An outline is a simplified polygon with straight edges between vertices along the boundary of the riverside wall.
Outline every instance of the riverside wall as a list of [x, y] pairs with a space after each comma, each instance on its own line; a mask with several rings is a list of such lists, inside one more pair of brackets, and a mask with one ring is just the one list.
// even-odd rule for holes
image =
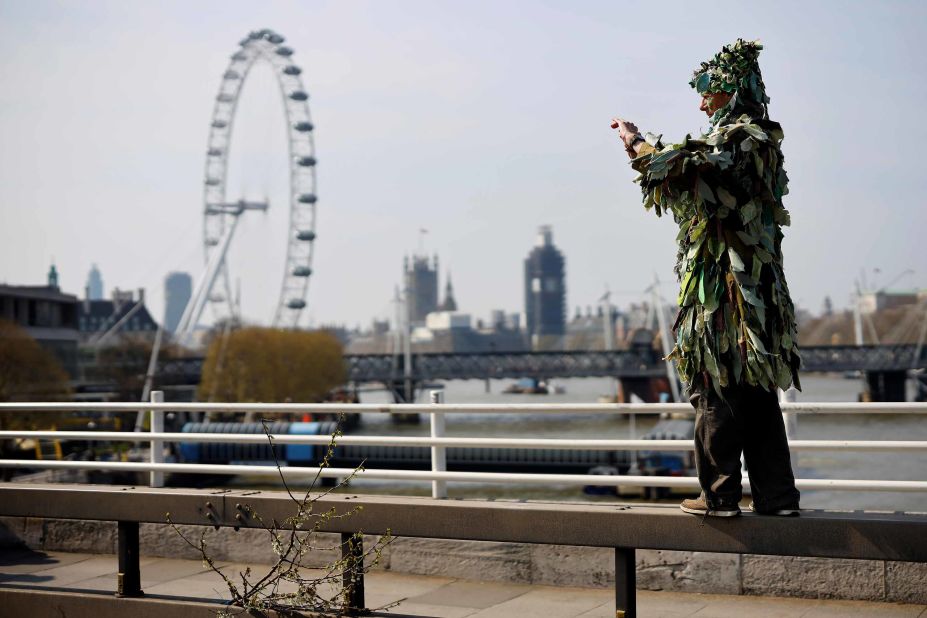
[[[927, 564], [865, 560], [807, 558], [673, 551], [637, 550], [637, 585], [639, 589], [741, 595], [762, 595], [916, 603], [927, 604]], [[455, 577], [466, 579], [566, 586], [611, 587], [614, 582], [614, 550], [602, 548], [410, 538], [396, 538], [384, 551], [378, 568], [400, 573]], [[36, 550], [115, 554], [117, 539], [115, 522], [107, 522], [0, 517], [0, 548], [24, 545]], [[266, 531], [221, 529], [207, 529], [206, 539], [209, 555], [216, 560], [270, 564], [275, 557]], [[164, 524], [140, 524], [140, 553], [148, 556], [199, 559], [201, 555], [180, 538], [178, 531], [197, 543], [203, 526], [179, 526], [177, 532]], [[319, 550], [306, 561], [306, 566], [321, 566], [339, 557], [337, 549]], [[316, 545], [336, 548], [340, 540], [337, 535], [321, 535]]]

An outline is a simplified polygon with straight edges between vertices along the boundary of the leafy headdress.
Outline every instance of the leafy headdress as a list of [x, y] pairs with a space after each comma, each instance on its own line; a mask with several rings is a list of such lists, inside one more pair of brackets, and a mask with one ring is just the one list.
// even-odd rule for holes
[[701, 95], [713, 93], [725, 93], [733, 95], [730, 103], [716, 112], [712, 119], [713, 125], [727, 117], [735, 118], [743, 114], [756, 118], [767, 118], [767, 106], [769, 99], [766, 94], [758, 62], [758, 56], [763, 47], [758, 41], [747, 41], [740, 39], [726, 46], [711, 59], [705, 62], [695, 71], [689, 84]]

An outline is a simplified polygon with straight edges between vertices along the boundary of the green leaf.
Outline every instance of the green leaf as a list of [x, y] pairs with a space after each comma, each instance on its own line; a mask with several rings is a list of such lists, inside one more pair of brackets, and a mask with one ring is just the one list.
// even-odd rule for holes
[[767, 137], [766, 133], [760, 128], [754, 124], [746, 124], [741, 128], [746, 132], [752, 137], [760, 141], [766, 141]]
[[680, 224], [680, 229], [677, 235], [676, 239], [677, 243], [682, 243], [686, 236], [688, 231], [692, 224], [692, 219], [684, 219]]
[[765, 308], [765, 304], [758, 294], [756, 292], [754, 288], [747, 286], [741, 286], [740, 289], [745, 301], [754, 306]]
[[691, 229], [689, 236], [690, 240], [694, 242], [701, 238], [704, 234], [706, 230], [708, 221], [709, 220], [705, 219], [694, 225]]
[[741, 206], [740, 211], [741, 219], [745, 225], [749, 224], [760, 212], [759, 208], [752, 200]]
[[745, 152], [753, 150], [754, 145], [754, 141], [749, 137], [743, 140], [740, 144], [740, 149]]
[[758, 246], [754, 248], [754, 252], [755, 256], [759, 258], [762, 263], [767, 264], [772, 261], [772, 255], [761, 247]]
[[743, 261], [734, 249], [733, 247], [728, 247], [728, 254], [731, 264], [733, 270], [741, 272], [745, 272], [745, 266]]
[[754, 254], [752, 261], [752, 271], [751, 275], [754, 280], [760, 281], [763, 262]]
[[698, 192], [702, 200], [713, 203], [717, 202], [715, 196], [712, 190], [706, 182], [699, 176], [697, 184]]
[[686, 255], [686, 259], [690, 260], [696, 257], [700, 251], [704, 243], [705, 236], [703, 236], [691, 244]]
[[762, 178], [764, 175], [764, 163], [762, 157], [755, 151], [753, 158], [756, 171], [758, 177]]
[[720, 374], [717, 362], [712, 353], [710, 347], [706, 345], [704, 349], [704, 361], [705, 367], [711, 377], [716, 384], [720, 385]]
[[706, 312], [713, 313], [719, 306], [720, 297], [724, 288], [720, 283], [720, 278], [713, 276], [705, 286], [704, 300], [701, 301]]
[[703, 71], [698, 77], [695, 81], [695, 87], [696, 91], [700, 94], [707, 92], [708, 88], [709, 88], [711, 79], [709, 73]]
[[746, 232], [742, 231], [737, 231], [736, 234], [745, 245], [752, 246], [758, 244], [758, 239], [752, 235]]
[[743, 288], [744, 286], [753, 287], [757, 285], [758, 281], [750, 275], [745, 272], [734, 271], [733, 273], [736, 281]]
[[716, 190], [717, 195], [723, 205], [727, 207], [732, 209], [736, 207], [737, 202], [735, 197], [729, 192], [724, 188], [719, 186]]

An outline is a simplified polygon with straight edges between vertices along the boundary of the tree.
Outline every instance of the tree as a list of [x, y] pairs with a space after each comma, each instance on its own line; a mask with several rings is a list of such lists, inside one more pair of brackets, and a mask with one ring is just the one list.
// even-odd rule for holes
[[325, 331], [302, 331], [249, 327], [216, 338], [210, 344], [204, 364], [198, 394], [200, 400], [235, 402], [318, 402], [331, 390], [345, 383], [347, 376], [341, 344], [335, 336]]
[[[9, 321], [0, 320], [0, 402], [25, 401], [52, 401], [67, 400], [70, 393], [69, 379], [67, 374], [55, 357], [19, 326]], [[0, 428], [7, 429], [27, 428], [32, 429], [49, 427], [57, 417], [50, 413], [20, 413], [12, 415], [0, 415]]]
[[[147, 370], [153, 346], [153, 342], [145, 338], [123, 335], [114, 343], [102, 347], [98, 350], [89, 350], [91, 360], [84, 369], [85, 377], [94, 380], [110, 382], [120, 401], [139, 401], [145, 383]], [[159, 360], [177, 358], [183, 355], [183, 350], [177, 345], [166, 343], [160, 347]]]

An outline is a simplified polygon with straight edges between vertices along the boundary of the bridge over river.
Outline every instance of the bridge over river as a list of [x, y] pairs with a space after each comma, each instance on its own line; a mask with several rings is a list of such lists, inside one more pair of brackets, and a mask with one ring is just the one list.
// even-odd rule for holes
[[[533, 378], [541, 380], [557, 378], [608, 377], [632, 380], [666, 377], [666, 369], [659, 351], [645, 346], [626, 350], [602, 351], [488, 352], [484, 353], [436, 353], [412, 354], [412, 371], [406, 375], [403, 357], [386, 354], [345, 355], [349, 378], [351, 384], [387, 384], [392, 391], [397, 384], [409, 380], [417, 385], [440, 380], [477, 380]], [[907, 370], [927, 367], [927, 348], [908, 344], [895, 345], [837, 346], [801, 347], [804, 372], [836, 372], [859, 371], [866, 373], [876, 392], [897, 391], [898, 380], [903, 385]], [[167, 385], [195, 385], [199, 383], [204, 358], [197, 357], [162, 361], [158, 368], [159, 383]]]

